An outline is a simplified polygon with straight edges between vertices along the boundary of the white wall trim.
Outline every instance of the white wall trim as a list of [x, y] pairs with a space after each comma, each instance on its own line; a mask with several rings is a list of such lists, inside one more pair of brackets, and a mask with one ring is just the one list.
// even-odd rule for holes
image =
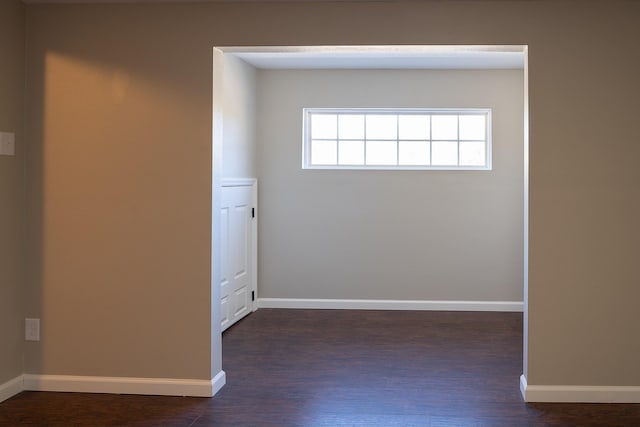
[[520, 387], [521, 395], [525, 401], [526, 403], [526, 396], [527, 382], [526, 378], [524, 374], [523, 373], [520, 377]]
[[571, 385], [528, 385], [526, 379], [523, 374], [520, 378], [520, 387], [523, 398], [526, 402], [551, 402], [584, 403], [640, 403], [640, 386], [593, 386]]
[[23, 391], [24, 380], [23, 375], [17, 377], [4, 383], [5, 384], [0, 384], [0, 403], [6, 400]]
[[252, 186], [257, 183], [257, 178], [222, 178], [221, 186], [223, 187]]
[[218, 372], [211, 381], [212, 385], [212, 392], [211, 396], [215, 396], [226, 383], [226, 375], [225, 371], [221, 370], [222, 371]]
[[212, 380], [183, 379], [151, 378], [113, 377], [54, 375], [42, 375], [24, 374], [24, 390], [35, 391], [102, 393], [151, 395], [211, 397], [225, 384], [225, 371], [220, 371]]
[[490, 311], [523, 312], [523, 302], [515, 301], [439, 301], [417, 300], [370, 300], [348, 299], [305, 299], [283, 298], [259, 298], [258, 303], [260, 308], [318, 309], [387, 310], [410, 310], [433, 311]]

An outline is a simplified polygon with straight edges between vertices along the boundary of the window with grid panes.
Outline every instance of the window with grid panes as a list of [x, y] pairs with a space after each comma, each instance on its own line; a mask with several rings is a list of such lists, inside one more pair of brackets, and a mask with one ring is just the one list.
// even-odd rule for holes
[[303, 168], [316, 169], [468, 169], [491, 170], [491, 109], [304, 109]]

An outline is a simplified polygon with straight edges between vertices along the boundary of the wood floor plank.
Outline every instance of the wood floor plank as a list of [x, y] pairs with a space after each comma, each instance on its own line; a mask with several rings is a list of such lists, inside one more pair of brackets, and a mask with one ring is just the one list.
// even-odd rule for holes
[[0, 404], [0, 426], [154, 426], [187, 427], [223, 426], [385, 427], [550, 426], [601, 426], [640, 427], [640, 405], [586, 404], [525, 404], [520, 396], [518, 380], [522, 370], [522, 313], [509, 313], [260, 309], [223, 334], [223, 367], [227, 375], [227, 385], [212, 399], [151, 396], [130, 396], [91, 394], [26, 392]]

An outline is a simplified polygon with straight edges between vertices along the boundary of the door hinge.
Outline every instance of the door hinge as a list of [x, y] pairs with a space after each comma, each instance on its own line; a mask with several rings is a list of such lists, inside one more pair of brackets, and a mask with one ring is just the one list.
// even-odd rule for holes
[[251, 297], [252, 301], [255, 301], [255, 291], [252, 291]]
[[252, 218], [255, 218], [255, 208], [252, 208]]

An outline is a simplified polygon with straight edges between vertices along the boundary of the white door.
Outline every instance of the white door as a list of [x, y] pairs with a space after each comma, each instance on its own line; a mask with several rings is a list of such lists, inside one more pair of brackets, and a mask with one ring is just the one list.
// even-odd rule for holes
[[256, 255], [255, 180], [248, 180], [249, 185], [239, 185], [238, 181], [223, 183], [222, 188], [221, 221], [222, 258], [221, 301], [221, 325], [223, 331], [255, 309], [256, 277]]

